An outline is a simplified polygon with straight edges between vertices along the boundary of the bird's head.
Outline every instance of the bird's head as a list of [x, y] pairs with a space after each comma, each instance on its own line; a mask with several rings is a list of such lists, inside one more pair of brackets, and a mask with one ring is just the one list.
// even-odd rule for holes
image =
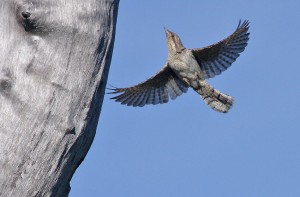
[[167, 28], [164, 28], [166, 35], [168, 45], [169, 53], [181, 53], [185, 48], [182, 43], [181, 40], [177, 34], [168, 30]]

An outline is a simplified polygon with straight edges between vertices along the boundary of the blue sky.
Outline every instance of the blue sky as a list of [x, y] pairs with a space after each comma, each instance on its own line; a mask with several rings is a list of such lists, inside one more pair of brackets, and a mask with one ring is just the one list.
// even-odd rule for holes
[[105, 96], [96, 136], [90, 151], [72, 179], [70, 197], [79, 197], [85, 196], [94, 197], [201, 197], [300, 197], [300, 82], [299, 78], [300, 66], [298, 61], [300, 49], [300, 0], [279, 1], [255, 0], [250, 2], [233, 0], [229, 1], [154, 0], [150, 1], [120, 1], [115, 45], [108, 83], [118, 87], [127, 87], [145, 80], [157, 72], [166, 61], [167, 49], [163, 27], [167, 27], [178, 34], [187, 48], [196, 48], [212, 44], [226, 37], [234, 31], [240, 19], [247, 19], [251, 22], [249, 45], [234, 64], [221, 75], [209, 80], [210, 84], [223, 92], [234, 96], [236, 102], [229, 114], [221, 114], [211, 110], [195, 92], [191, 90], [167, 104], [136, 108], [124, 106], [109, 99], [110, 95]]

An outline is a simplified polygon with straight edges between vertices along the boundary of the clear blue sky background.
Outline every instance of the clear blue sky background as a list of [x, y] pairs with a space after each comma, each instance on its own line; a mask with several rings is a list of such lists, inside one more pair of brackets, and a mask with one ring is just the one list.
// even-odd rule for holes
[[209, 80], [209, 83], [218, 89], [235, 97], [235, 105], [228, 114], [220, 114], [207, 107], [199, 96], [192, 90], [167, 104], [137, 108], [124, 106], [109, 99], [111, 95], [106, 95], [103, 106], [96, 137], [88, 155], [75, 174], [71, 183], [70, 197], [200, 197], [300, 197], [300, 67], [299, 63], [300, 51], [300, 1], [294, 0], [281, 1], [277, 0], [230, 1], [154, 0], [148, 1], [133, 0], [120, 2], [115, 45], [108, 83], [119, 87], [130, 86], [145, 80], [157, 72], [166, 61], [167, 49], [163, 26], [178, 33], [186, 47], [195, 48], [212, 44], [226, 37], [234, 31], [240, 19], [248, 19], [251, 23], [249, 45], [234, 64], [221, 75]]

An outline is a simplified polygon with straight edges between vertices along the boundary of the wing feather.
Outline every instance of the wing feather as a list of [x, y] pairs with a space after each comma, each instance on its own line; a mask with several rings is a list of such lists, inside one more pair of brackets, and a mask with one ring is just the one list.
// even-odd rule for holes
[[113, 88], [110, 94], [119, 94], [111, 98], [116, 100], [114, 101], [120, 102], [125, 105], [132, 106], [137, 106], [141, 107], [147, 104], [153, 104], [153, 105], [165, 103], [169, 102], [169, 96], [173, 100], [188, 90], [188, 85], [179, 79], [173, 71], [166, 64], [158, 73], [149, 79], [137, 85], [131, 87], [125, 88]]
[[249, 27], [249, 23], [247, 20], [242, 23], [240, 21], [237, 28], [234, 33], [229, 36], [225, 39], [215, 44], [211, 45], [207, 47], [196, 49], [192, 49], [193, 54], [199, 65], [203, 73], [205, 79], [213, 77], [220, 74], [232, 65], [233, 62], [239, 57], [239, 53], [243, 52], [246, 46], [249, 39], [249, 32], [248, 34]]

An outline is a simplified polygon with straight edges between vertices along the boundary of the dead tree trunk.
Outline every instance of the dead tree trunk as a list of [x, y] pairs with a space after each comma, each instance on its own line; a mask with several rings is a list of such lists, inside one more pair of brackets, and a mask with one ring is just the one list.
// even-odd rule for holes
[[28, 0], [0, 0], [0, 139], [0, 196], [11, 197], [28, 196], [68, 196], [70, 189], [69, 183], [72, 176], [89, 149], [94, 137], [102, 103], [112, 54], [118, 6], [118, 0]]

